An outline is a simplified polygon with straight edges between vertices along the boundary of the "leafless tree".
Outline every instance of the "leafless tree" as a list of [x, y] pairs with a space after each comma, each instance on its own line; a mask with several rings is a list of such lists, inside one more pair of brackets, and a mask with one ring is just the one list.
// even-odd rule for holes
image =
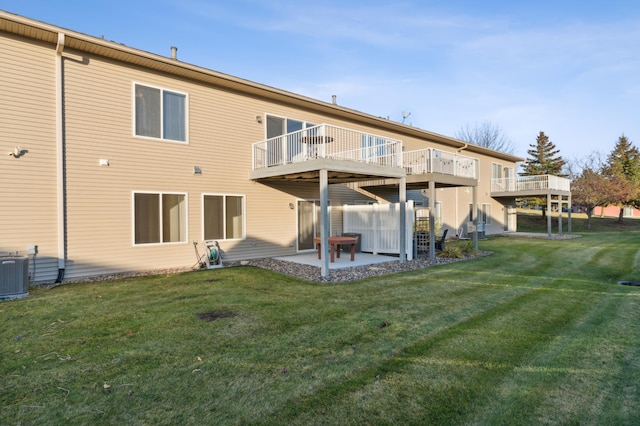
[[509, 154], [513, 154], [515, 150], [514, 144], [506, 135], [501, 127], [488, 121], [484, 121], [473, 126], [467, 124], [462, 127], [456, 132], [455, 137], [460, 140], [505, 153]]
[[565, 163], [563, 170], [563, 174], [570, 178], [572, 180], [582, 175], [583, 170], [588, 169], [594, 171], [600, 172], [605, 165], [606, 155], [598, 151], [592, 151], [592, 152], [582, 157], [575, 157], [568, 159]]

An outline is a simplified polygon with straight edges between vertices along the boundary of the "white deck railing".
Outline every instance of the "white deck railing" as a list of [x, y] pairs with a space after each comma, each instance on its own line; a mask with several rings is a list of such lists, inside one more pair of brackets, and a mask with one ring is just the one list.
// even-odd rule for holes
[[521, 176], [517, 177], [492, 179], [491, 184], [491, 193], [499, 192], [544, 191], [549, 190], [570, 191], [570, 179], [552, 175], [540, 175], [538, 176]]
[[394, 167], [402, 167], [402, 142], [398, 140], [353, 130], [325, 124], [316, 126], [268, 139], [252, 144], [252, 152], [253, 170], [321, 158], [334, 159]]
[[431, 148], [403, 152], [403, 164], [408, 175], [422, 174], [427, 173], [438, 173], [467, 178], [478, 179], [478, 160], [474, 158]]

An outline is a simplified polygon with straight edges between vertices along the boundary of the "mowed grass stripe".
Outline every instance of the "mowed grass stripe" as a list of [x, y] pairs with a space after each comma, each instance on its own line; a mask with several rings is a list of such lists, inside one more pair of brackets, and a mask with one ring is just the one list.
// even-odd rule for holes
[[[362, 401], [364, 389], [371, 386], [377, 389], [385, 385], [384, 378], [393, 377], [392, 383], [398, 382], [400, 377], [404, 378], [400, 387], [411, 388], [422, 375], [426, 384], [433, 381], [432, 370], [440, 370], [452, 387], [444, 394], [439, 387], [430, 391], [424, 385], [418, 385], [419, 391], [414, 394], [416, 406], [423, 406], [423, 420], [436, 423], [448, 419], [452, 420], [462, 415], [461, 406], [467, 405], [473, 400], [476, 405], [490, 394], [490, 384], [497, 382], [518, 365], [518, 360], [552, 340], [587, 305], [563, 298], [552, 307], [545, 292], [539, 289], [532, 289], [508, 301], [503, 300], [478, 312], [473, 313], [453, 326], [441, 330], [438, 334], [417, 340], [413, 344], [399, 348], [396, 353], [379, 362], [359, 371], [354, 376], [320, 390], [315, 395], [306, 395], [302, 400], [289, 402], [284, 410], [278, 413], [277, 417], [295, 423], [304, 423], [331, 407], [332, 412], [346, 410], [341, 415], [354, 415], [352, 411], [359, 403], [362, 417], [355, 420], [365, 423], [367, 419], [380, 414], [376, 408], [374, 413], [366, 413], [367, 401]], [[435, 367], [430, 363], [429, 372], [423, 371], [422, 358], [446, 360]], [[509, 369], [489, 369], [482, 366], [487, 365], [511, 365]], [[397, 385], [388, 390], [389, 394], [402, 391]], [[315, 415], [306, 414], [297, 420], [298, 413], [307, 413], [310, 409]], [[479, 389], [471, 385], [475, 380], [483, 384]], [[594, 296], [585, 294], [581, 296], [585, 301]], [[429, 409], [433, 405], [440, 407], [436, 412]], [[444, 407], [457, 407], [454, 412]], [[401, 407], [388, 407], [392, 411]], [[435, 381], [446, 379], [440, 376]], [[316, 412], [311, 407], [318, 407]]]
[[[561, 339], [562, 330], [589, 314], [592, 304], [598, 305], [603, 293], [602, 291], [577, 290], [562, 298], [549, 299], [549, 292], [564, 291], [556, 288], [559, 282], [568, 281], [561, 279], [545, 283], [548, 287], [531, 288], [531, 292], [509, 303], [503, 304], [480, 315], [471, 317], [466, 321], [446, 330], [435, 338], [405, 349], [417, 359], [427, 354], [429, 359], [442, 359], [432, 353], [438, 352], [434, 342], [444, 342], [443, 353], [457, 353], [457, 358], [453, 360], [449, 359], [445, 364], [453, 363], [456, 367], [465, 366], [481, 366], [484, 373], [489, 370], [496, 371], [496, 382], [503, 376], [518, 370], [517, 361], [521, 357], [527, 358], [540, 347]], [[436, 406], [457, 406], [456, 413], [448, 411], [426, 415], [424, 420], [436, 422], [446, 419], [450, 420], [461, 414], [459, 406], [471, 403], [469, 393], [472, 388], [466, 379], [471, 379], [470, 372], [466, 371], [460, 383], [467, 392], [461, 392], [464, 401], [444, 401]], [[397, 357], [380, 366], [379, 371], [393, 374], [400, 373], [412, 363], [408, 358]], [[341, 395], [334, 390], [328, 389], [316, 400], [312, 400], [310, 405], [325, 404], [339, 404], [347, 395]], [[356, 391], [358, 398], [362, 398], [359, 386], [362, 382], [361, 378], [354, 378], [350, 386], [340, 385], [350, 391]], [[362, 421], [380, 415], [380, 411], [376, 408], [374, 413], [363, 412]], [[482, 399], [483, 391], [487, 390], [487, 373], [482, 378], [483, 388], [475, 399]], [[497, 334], [492, 332], [490, 323], [499, 318], [497, 329], [502, 331]], [[571, 367], [559, 367], [555, 370], [546, 370], [540, 367], [544, 371], [571, 371]], [[364, 371], [365, 383], [376, 371]], [[358, 403], [350, 398], [346, 398], [348, 407]], [[609, 251], [616, 245], [607, 245], [599, 250]], [[476, 415], [476, 400], [469, 414]], [[601, 369], [592, 369], [587, 371], [603, 374]], [[520, 369], [528, 372], [532, 367], [526, 365]], [[502, 366], [498, 369], [491, 369], [487, 366]], [[532, 340], [532, 336], [537, 336], [539, 341]], [[519, 342], [519, 335], [525, 342]], [[513, 331], [505, 335], [505, 330]], [[550, 302], [554, 302], [558, 306], [553, 306]], [[433, 394], [431, 400], [438, 397]], [[513, 414], [508, 412], [507, 418]], [[298, 411], [295, 407], [291, 411]], [[473, 330], [482, 330], [474, 333]]]
[[[337, 285], [317, 284], [249, 267], [72, 285], [33, 292], [29, 298], [0, 304], [0, 423], [15, 424], [427, 424], [539, 424], [639, 424], [639, 336], [640, 288], [616, 285], [617, 280], [633, 278], [638, 256], [638, 227], [563, 241], [492, 238], [479, 244], [493, 254], [473, 260]], [[199, 320], [198, 313], [227, 310], [237, 315], [210, 322]]]
[[[535, 352], [523, 362], [523, 368], [514, 370], [514, 374], [506, 376], [504, 381], [495, 390], [495, 395], [474, 418], [482, 424], [565, 424], [569, 423], [590, 424], [638, 424], [640, 409], [639, 401], [623, 390], [631, 383], [638, 383], [639, 375], [637, 349], [630, 355], [626, 349], [640, 339], [640, 328], [636, 325], [629, 326], [629, 320], [636, 324], [640, 321], [638, 298], [626, 298], [617, 292], [613, 292], [592, 304], [592, 308], [549, 343], [547, 350]], [[613, 402], [618, 408], [610, 410]], [[620, 360], [621, 355], [628, 359]]]

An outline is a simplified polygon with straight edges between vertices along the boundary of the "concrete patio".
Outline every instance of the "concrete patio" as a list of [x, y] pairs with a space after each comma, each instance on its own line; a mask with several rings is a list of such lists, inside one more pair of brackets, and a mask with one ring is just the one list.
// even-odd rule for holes
[[[376, 255], [369, 253], [355, 253], [355, 261], [350, 261], [350, 254], [342, 251], [340, 259], [336, 257], [333, 263], [329, 262], [329, 270], [372, 265], [393, 261], [399, 261], [398, 256], [386, 255]], [[318, 258], [316, 250], [312, 252], [302, 253], [290, 256], [274, 257], [275, 260], [285, 261], [295, 263], [313, 266], [320, 268], [322, 265], [322, 260]]]

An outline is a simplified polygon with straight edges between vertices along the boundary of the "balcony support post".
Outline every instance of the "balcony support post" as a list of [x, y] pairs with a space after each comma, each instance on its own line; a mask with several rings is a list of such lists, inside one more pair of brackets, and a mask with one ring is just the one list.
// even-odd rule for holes
[[559, 212], [558, 219], [558, 235], [562, 236], [563, 235], [563, 231], [562, 226], [563, 228], [562, 221], [562, 210], [564, 202], [563, 199], [565, 198], [561, 195], [558, 195], [558, 214]]
[[399, 185], [399, 191], [400, 213], [400, 253], [399, 255], [400, 263], [406, 263], [407, 257], [407, 246], [406, 217], [406, 177], [401, 177]]
[[478, 222], [479, 224], [478, 215], [478, 189], [477, 185], [472, 187], [472, 210], [474, 226], [473, 239], [474, 249], [477, 253], [478, 249]]
[[430, 259], [435, 259], [435, 241], [436, 237], [435, 228], [435, 201], [436, 194], [435, 181], [431, 180], [429, 182], [429, 247], [429, 255]]
[[571, 198], [571, 194], [569, 194], [568, 199], [567, 206], [568, 204], [568, 234], [571, 235], [572, 235], [572, 216], [571, 218], [572, 211]]
[[551, 198], [551, 194], [547, 194], [547, 213], [546, 211], [547, 216], [547, 220], [548, 236], [551, 237], [552, 233], [552, 224], [551, 211], [552, 203]]
[[328, 239], [329, 235], [328, 202], [328, 169], [321, 169], [319, 179], [320, 193], [321, 231], [321, 247], [322, 253], [321, 257], [322, 261], [321, 268], [321, 277], [329, 277], [329, 248]]

